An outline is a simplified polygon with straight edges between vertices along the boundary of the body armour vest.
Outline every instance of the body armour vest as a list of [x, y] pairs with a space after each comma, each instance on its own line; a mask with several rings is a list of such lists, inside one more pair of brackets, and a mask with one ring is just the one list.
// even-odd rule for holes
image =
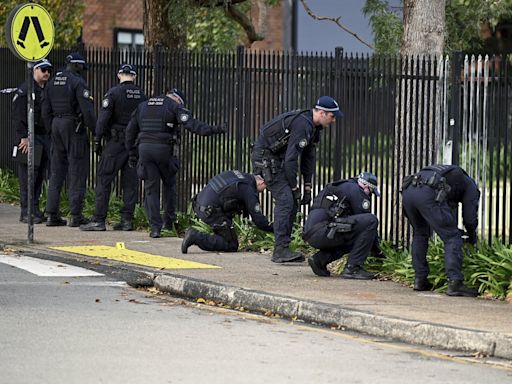
[[155, 133], [159, 132], [166, 133], [171, 133], [171, 127], [167, 126], [164, 120], [165, 113], [168, 107], [165, 98], [167, 97], [164, 96], [160, 97], [154, 97], [149, 99], [144, 107], [142, 111], [142, 115], [140, 118], [140, 132], [150, 132]]
[[342, 184], [349, 180], [340, 180], [328, 184], [313, 200], [312, 209], [316, 209], [320, 208], [325, 209], [330, 209], [335, 207], [341, 197], [335, 192], [338, 192], [337, 188]]
[[261, 130], [261, 134], [264, 138], [266, 146], [271, 152], [276, 153], [280, 152], [282, 149], [287, 147], [288, 142], [291, 132], [290, 127], [294, 120], [298, 118], [305, 118], [303, 114], [309, 110], [303, 110], [301, 111], [293, 111], [282, 114], [278, 116], [263, 126]]

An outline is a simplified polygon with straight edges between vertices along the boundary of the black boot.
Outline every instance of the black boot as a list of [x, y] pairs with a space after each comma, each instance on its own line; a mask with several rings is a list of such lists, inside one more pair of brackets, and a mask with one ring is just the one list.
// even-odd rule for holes
[[152, 227], [149, 236], [152, 238], [160, 238], [161, 236], [161, 232], [160, 228], [154, 227]]
[[463, 281], [459, 280], [450, 280], [448, 283], [448, 288], [446, 294], [449, 296], [457, 296], [470, 297], [474, 297], [478, 296], [478, 294], [477, 290], [470, 288], [467, 287], [463, 285]]
[[330, 276], [330, 272], [326, 267], [326, 266], [321, 265], [315, 258], [315, 256], [311, 256], [313, 257], [308, 258], [308, 263], [314, 273], [318, 276], [324, 277], [328, 277]]
[[88, 224], [91, 221], [81, 215], [72, 215], [70, 220], [69, 223], [69, 227], [79, 227], [82, 225]]
[[92, 221], [88, 223], [80, 225], [80, 230], [85, 231], [106, 231], [105, 221]]
[[195, 244], [195, 238], [197, 234], [197, 231], [192, 228], [188, 228], [186, 232], [183, 240], [181, 246], [181, 251], [183, 254], [187, 254], [188, 250], [189, 247]]
[[46, 226], [65, 226], [67, 223], [68, 222], [64, 219], [63, 219], [57, 215], [49, 215], [46, 222]]
[[294, 252], [290, 250], [288, 246], [275, 246], [273, 254], [271, 261], [275, 263], [298, 262], [303, 262], [305, 259], [304, 255], [298, 252]]
[[425, 277], [422, 278], [418, 277], [416, 277], [414, 283], [414, 290], [417, 291], [429, 291], [433, 288], [433, 284], [429, 282], [427, 278]]
[[341, 276], [342, 278], [349, 279], [366, 280], [370, 280], [375, 278], [374, 274], [367, 271], [361, 266], [357, 265], [353, 265], [347, 264]]
[[132, 220], [125, 219], [121, 219], [121, 221], [120, 222], [113, 225], [113, 230], [118, 231], [132, 231], [133, 229], [133, 225]]

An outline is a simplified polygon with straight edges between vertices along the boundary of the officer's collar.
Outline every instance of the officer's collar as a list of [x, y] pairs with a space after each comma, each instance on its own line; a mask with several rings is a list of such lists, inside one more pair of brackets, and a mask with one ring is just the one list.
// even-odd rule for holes
[[120, 84], [134, 84], [134, 81], [130, 80], [127, 80], [120, 82]]

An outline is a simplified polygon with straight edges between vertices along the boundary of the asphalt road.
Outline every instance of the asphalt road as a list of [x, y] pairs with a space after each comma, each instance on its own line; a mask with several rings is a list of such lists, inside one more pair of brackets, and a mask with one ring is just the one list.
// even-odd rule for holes
[[[419, 382], [423, 384], [456, 383], [512, 383], [512, 369], [493, 365], [470, 362], [435, 352], [328, 329], [188, 302], [153, 292], [133, 289], [105, 270], [105, 275], [73, 277], [73, 271], [66, 276], [39, 276], [16, 267], [0, 263], [0, 383], [10, 384], [25, 383], [242, 383], [404, 383]], [[67, 269], [64, 264], [58, 263], [52, 267], [57, 273]]]

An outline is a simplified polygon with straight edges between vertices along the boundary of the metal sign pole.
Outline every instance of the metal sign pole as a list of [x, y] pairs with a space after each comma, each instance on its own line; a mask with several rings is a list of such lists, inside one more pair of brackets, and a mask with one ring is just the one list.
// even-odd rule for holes
[[28, 242], [29, 244], [33, 242], [33, 227], [34, 205], [34, 138], [34, 108], [35, 96], [33, 74], [33, 63], [27, 61], [27, 112], [28, 134], [28, 145], [27, 168], [28, 178], [27, 182], [28, 190], [28, 197], [27, 201], [28, 205], [28, 210], [27, 214], [28, 222]]

